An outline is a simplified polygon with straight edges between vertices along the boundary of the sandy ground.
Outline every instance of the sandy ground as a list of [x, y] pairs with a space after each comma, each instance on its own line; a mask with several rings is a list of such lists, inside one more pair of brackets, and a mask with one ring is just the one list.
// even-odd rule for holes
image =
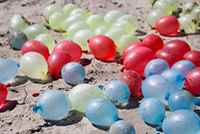
[[[25, 83], [18, 86], [13, 87], [10, 89], [8, 98], [15, 107], [7, 111], [0, 114], [0, 134], [33, 134], [31, 133], [40, 134], [106, 134], [107, 131], [96, 128], [90, 124], [90, 122], [85, 118], [75, 114], [69, 119], [58, 123], [54, 123], [50, 124], [45, 122], [39, 115], [32, 112], [32, 107], [36, 101], [38, 97], [32, 97], [32, 92], [42, 92], [49, 88], [58, 89], [66, 91], [66, 93], [70, 90], [71, 86], [67, 85], [62, 80], [58, 80], [50, 83], [45, 84], [35, 83], [28, 81]], [[20, 58], [20, 53], [16, 51], [9, 49], [7, 45], [8, 43], [6, 33], [8, 30], [8, 22], [10, 18], [13, 14], [22, 14], [32, 22], [42, 22], [42, 9], [47, 5], [53, 1], [47, 0], [8, 0], [6, 1], [0, 0], [0, 57], [10, 57], [18, 59]], [[150, 5], [147, 0], [124, 0], [126, 3], [121, 5], [112, 3], [111, 0], [86, 0], [82, 2], [74, 0], [74, 1], [82, 7], [89, 8], [92, 12], [96, 13], [103, 12], [113, 9], [118, 9], [129, 13], [137, 16], [139, 23], [139, 29], [147, 32], [151, 32], [148, 26], [145, 21], [145, 17], [150, 9]], [[96, 60], [91, 56], [82, 56], [92, 62], [86, 66], [87, 75], [86, 82], [92, 84], [103, 83], [109, 80], [118, 78], [120, 72], [121, 66], [115, 63], [104, 63]], [[156, 134], [156, 130], [143, 123], [138, 114], [137, 103], [133, 100], [129, 109], [123, 109], [119, 110], [120, 117], [131, 122], [135, 127], [138, 134]], [[191, 36], [180, 37], [186, 40], [191, 44], [193, 48], [200, 48], [200, 35], [189, 35]], [[68, 0], [67, 2], [72, 2], [72, 0]]]

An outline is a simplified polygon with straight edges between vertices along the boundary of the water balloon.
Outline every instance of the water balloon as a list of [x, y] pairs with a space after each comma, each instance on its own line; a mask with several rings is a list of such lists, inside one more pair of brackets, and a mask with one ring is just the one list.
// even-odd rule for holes
[[163, 17], [162, 17], [158, 20], [156, 22], [155, 27], [158, 32], [162, 35], [169, 36], [176, 36], [180, 30], [180, 25], [178, 19], [174, 16], [165, 16]]
[[108, 24], [112, 24], [123, 15], [124, 15], [124, 13], [117, 10], [113, 10], [108, 12], [107, 12], [105, 16], [104, 17], [104, 21]]
[[91, 100], [89, 104], [87, 106], [85, 114], [89, 121], [94, 124], [98, 126], [105, 127], [109, 127], [115, 122], [118, 120], [118, 113], [117, 109], [109, 100], [101, 99], [93, 99], [95, 100]]
[[69, 93], [69, 98], [72, 104], [72, 109], [76, 110], [80, 112], [85, 113], [86, 108], [89, 102], [93, 100], [94, 99], [98, 98], [102, 98], [106, 99], [106, 97], [101, 90], [97, 87], [92, 85], [86, 84], [80, 84], [76, 86], [72, 88], [72, 89]]
[[136, 31], [137, 27], [136, 27], [129, 22], [124, 20], [118, 20], [111, 26], [114, 28], [123, 28], [125, 32], [130, 33], [134, 33]]
[[140, 75], [134, 71], [132, 70], [125, 70], [121, 73], [120, 78], [120, 80], [124, 82], [128, 85], [132, 96], [136, 97], [140, 97], [142, 96], [141, 87], [142, 83], [142, 79]]
[[54, 48], [54, 52], [63, 52], [69, 55], [70, 56], [72, 61], [79, 61], [82, 55], [82, 51], [80, 46], [74, 42], [69, 40], [64, 40], [56, 44], [56, 47]]
[[70, 62], [63, 66], [61, 73], [61, 75], [65, 82], [72, 85], [76, 85], [82, 83], [85, 78], [85, 74], [86, 75], [84, 67], [80, 64], [75, 62]]
[[47, 28], [40, 24], [34, 24], [30, 26], [25, 29], [24, 29], [23, 33], [24, 32], [28, 38], [29, 39], [36, 39], [34, 38], [40, 34], [45, 33], [47, 34], [48, 32]]
[[68, 4], [64, 5], [64, 7], [62, 9], [63, 12], [65, 17], [68, 17], [71, 12], [77, 8], [77, 6], [73, 4], [69, 3], [71, 4]]
[[177, 62], [171, 67], [173, 68], [170, 68], [179, 72], [184, 76], [186, 76], [188, 72], [195, 68], [196, 67], [191, 61], [187, 60], [182, 60]]
[[162, 122], [165, 117], [165, 107], [163, 103], [158, 100], [154, 98], [150, 98], [146, 99], [142, 100], [142, 101], [139, 107], [139, 113], [142, 119], [147, 123], [153, 125], [160, 126]]
[[6, 99], [8, 94], [7, 87], [5, 85], [0, 83], [0, 110], [4, 108], [6, 104]]
[[111, 38], [112, 40], [117, 41], [122, 35], [127, 34], [124, 29], [123, 27], [113, 27], [110, 29], [109, 30], [105, 35]]
[[171, 111], [174, 111], [182, 109], [192, 109], [193, 106], [192, 97], [190, 93], [186, 91], [179, 91], [169, 96], [168, 103], [169, 107]]
[[94, 14], [96, 15], [92, 15], [87, 18], [86, 22], [89, 26], [90, 28], [94, 29], [100, 25], [102, 25], [104, 22], [104, 17], [102, 15]]
[[134, 127], [131, 123], [121, 120], [116, 122], [112, 125], [111, 126], [109, 132], [109, 134], [136, 134], [135, 128]]
[[129, 53], [129, 54], [124, 57], [123, 66], [124, 64], [125, 69], [130, 69], [135, 71], [141, 75], [145, 74], [144, 73], [144, 69], [147, 63], [154, 58], [154, 54], [152, 50], [148, 48], [144, 47], [138, 47], [135, 49], [133, 49], [133, 51]]
[[63, 91], [55, 90], [47, 90], [42, 94], [36, 104], [33, 108], [33, 110], [35, 113], [39, 113], [42, 117], [43, 118], [47, 120], [52, 120], [54, 121], [61, 120], [67, 117], [69, 114], [70, 108], [71, 110], [71, 105], [69, 100], [67, 96], [66, 97]]
[[62, 11], [56, 11], [58, 12], [54, 12], [49, 18], [49, 24], [52, 29], [57, 30], [63, 30], [62, 27], [63, 29], [62, 24], [63, 23], [65, 18], [63, 17], [64, 15]]
[[153, 50], [155, 52], [156, 52], [162, 48], [163, 48], [164, 44], [164, 43], [160, 36], [154, 34], [150, 34], [146, 36], [145, 36], [142, 42], [143, 44], [144, 42], [144, 46], [149, 48]]
[[172, 69], [164, 71], [161, 75], [174, 87], [171, 91], [170, 89], [170, 94], [174, 94], [173, 93], [183, 89], [184, 85], [184, 79], [185, 81], [184, 75], [177, 71]]
[[79, 44], [80, 44], [80, 45], [82, 49], [83, 50], [87, 51], [88, 49], [87, 44], [87, 40], [93, 36], [93, 32], [91, 30], [87, 29], [83, 29], [78, 31], [74, 34], [73, 38], [73, 42], [74, 41]]
[[108, 29], [105, 25], [100, 25], [102, 26], [98, 26], [94, 31], [95, 35], [101, 35], [106, 33]]
[[31, 78], [36, 79], [47, 80], [48, 78], [48, 66], [46, 61], [44, 57], [38, 53], [34, 52], [29, 52], [25, 54], [21, 57], [20, 62], [20, 69], [22, 72], [23, 73], [27, 76]]
[[200, 77], [200, 68], [196, 68], [192, 70], [186, 75], [185, 86], [186, 90], [187, 90], [193, 94], [194, 95], [198, 96], [200, 95], [200, 91], [199, 86], [200, 88], [200, 81], [199, 83]]
[[117, 50], [121, 55], [123, 53], [124, 49], [125, 49], [129, 46], [130, 46], [132, 42], [136, 41], [139, 39], [137, 37], [131, 34], [125, 34], [124, 36], [123, 34], [117, 42]]
[[52, 52], [55, 46], [55, 41], [53, 37], [51, 35], [47, 34], [41, 34], [39, 35], [34, 39], [40, 41], [41, 42], [46, 46], [47, 46], [50, 53]]
[[198, 26], [193, 22], [193, 16], [192, 16], [188, 14], [186, 15], [184, 15], [180, 16], [179, 21], [180, 23], [180, 27], [183, 31], [184, 29], [184, 32], [188, 33], [192, 33], [196, 32]]
[[128, 21], [132, 26], [136, 28], [138, 24], [137, 23], [137, 18], [134, 16], [128, 14], [124, 14], [126, 15], [123, 15], [116, 20], [119, 21]]
[[45, 59], [47, 60], [49, 56], [49, 51], [47, 47], [41, 42], [36, 40], [32, 40], [25, 42], [25, 43], [21, 49], [21, 53], [24, 54], [30, 52], [36, 52], [44, 56]]
[[14, 78], [16, 75], [19, 69], [19, 64], [14, 60], [10, 59], [6, 59], [0, 58], [0, 74], [1, 72], [0, 79], [0, 83], [4, 83]]
[[169, 95], [169, 91], [172, 90], [173, 87], [171, 85], [165, 78], [160, 75], [153, 75], [145, 79], [142, 83], [142, 91], [144, 98], [154, 98], [158, 99], [163, 102], [165, 103], [165, 101], [168, 97]]
[[104, 93], [111, 101], [112, 102], [116, 105], [119, 106], [126, 106], [128, 104], [129, 96], [130, 98], [130, 93], [129, 88], [127, 84], [119, 80], [113, 80], [109, 82], [104, 86]]
[[17, 15], [12, 16], [11, 20], [10, 21], [10, 28], [11, 28], [15, 31], [17, 31], [22, 32], [26, 27], [27, 29], [28, 25], [24, 18], [22, 16], [15, 14]]
[[52, 4], [48, 6], [44, 9], [43, 14], [47, 19], [55, 12], [59, 11], [60, 10], [60, 6], [57, 4]]
[[71, 61], [71, 57], [67, 54], [62, 52], [54, 52], [49, 56], [48, 60], [48, 64], [49, 72], [54, 78], [59, 78], [61, 74], [61, 71], [63, 66]]
[[70, 16], [73, 16], [79, 14], [84, 17], [87, 17], [89, 15], [89, 11], [85, 9], [79, 8], [75, 8], [77, 9], [72, 10], [70, 14]]
[[200, 129], [200, 124], [199, 126], [200, 120], [197, 114], [190, 110], [178, 110], [174, 112], [166, 118], [165, 119], [163, 122], [162, 129], [163, 127], [163, 132], [166, 134], [196, 134]]
[[189, 51], [184, 55], [184, 59], [187, 60], [189, 60], [194, 64], [197, 66], [200, 66], [200, 51], [194, 50], [190, 51]]
[[90, 49], [91, 52], [95, 57], [96, 58], [100, 60], [107, 61], [113, 61], [115, 57], [116, 53], [116, 47], [114, 42], [113, 41], [113, 40], [106, 36], [102, 35], [98, 35], [93, 37], [88, 40], [88, 45]]
[[151, 10], [148, 15], [147, 18], [147, 20], [148, 24], [152, 26], [152, 27], [156, 27], [155, 26], [156, 21], [160, 19], [163, 15], [164, 14], [162, 10], [160, 9], [153, 9], [155, 10]]
[[154, 59], [150, 61], [146, 66], [144, 71], [145, 77], [148, 77], [152, 75], [159, 74], [160, 74], [164, 71], [169, 69], [168, 63], [166, 61], [162, 59]]
[[20, 50], [25, 42], [28, 40], [25, 34], [21, 32], [12, 32], [11, 34], [10, 32], [9, 39], [9, 43], [10, 47], [16, 50]]

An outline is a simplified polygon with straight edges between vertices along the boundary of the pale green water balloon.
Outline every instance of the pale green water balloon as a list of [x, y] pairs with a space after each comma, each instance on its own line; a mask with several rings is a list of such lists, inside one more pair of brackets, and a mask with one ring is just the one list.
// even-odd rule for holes
[[96, 87], [88, 84], [80, 84], [76, 86], [72, 88], [73, 89], [69, 92], [69, 96], [68, 96], [70, 100], [72, 105], [72, 109], [78, 110], [80, 112], [84, 113], [86, 109], [88, 103], [93, 99], [98, 98], [102, 98], [106, 99], [106, 97], [99, 88]]
[[110, 11], [107, 13], [106, 14], [104, 17], [104, 21], [108, 24], [112, 24], [113, 23], [123, 15], [124, 15], [124, 13], [120, 11], [116, 10], [111, 10], [113, 11]]
[[70, 14], [70, 16], [74, 16], [75, 15], [80, 14], [85, 17], [87, 17], [89, 15], [89, 11], [85, 9], [79, 8], [77, 8], [73, 10], [72, 11]]
[[104, 25], [101, 26], [97, 27], [94, 31], [95, 35], [99, 35], [104, 34], [107, 32], [108, 29], [109, 28]]
[[131, 34], [125, 34], [127, 35], [122, 35], [119, 40], [118, 40], [116, 44], [117, 46], [117, 50], [121, 55], [123, 51], [123, 50], [129, 46], [130, 44], [131, 43], [138, 40], [139, 39], [135, 36]]
[[58, 30], [62, 30], [62, 25], [65, 18], [64, 19], [64, 15], [62, 11], [60, 11], [53, 13], [49, 18], [49, 24], [52, 29]]
[[53, 37], [51, 35], [47, 34], [41, 34], [39, 35], [35, 38], [35, 39], [42, 42], [43, 43], [47, 46], [50, 52], [52, 52], [55, 46], [55, 41]]
[[179, 19], [180, 24], [181, 28], [182, 29], [187, 33], [192, 33], [196, 31], [197, 30], [197, 26], [195, 24], [192, 19], [194, 18], [192, 16], [188, 14], [188, 15], [181, 16]]
[[13, 30], [22, 32], [24, 29], [28, 27], [28, 25], [23, 18], [23, 17], [17, 14], [13, 16], [12, 17], [10, 21], [10, 26]]
[[91, 30], [87, 29], [83, 29], [78, 31], [74, 34], [73, 38], [73, 42], [74, 41], [79, 44], [80, 44], [80, 45], [83, 51], [84, 50], [88, 50], [87, 41], [89, 38], [93, 36], [93, 32]]
[[123, 27], [114, 27], [108, 31], [105, 35], [111, 38], [115, 41], [117, 41], [122, 35], [126, 33], [127, 32], [125, 32]]
[[27, 39], [36, 39], [34, 38], [40, 34], [47, 33], [48, 33], [48, 29], [44, 26], [41, 24], [34, 24], [28, 27], [24, 30], [25, 35], [29, 38]]
[[94, 29], [99, 26], [103, 24], [104, 22], [104, 17], [102, 15], [94, 14], [96, 15], [92, 15], [87, 18], [86, 22], [89, 26], [90, 28]]
[[69, 38], [72, 38], [74, 34], [78, 31], [82, 29], [86, 29], [89, 28], [87, 24], [83, 21], [79, 21], [73, 24], [68, 27], [67, 31]]
[[123, 28], [125, 32], [126, 31], [128, 33], [134, 33], [136, 31], [137, 27], [136, 27], [127, 21], [123, 20], [117, 20], [119, 21], [115, 21], [117, 22], [113, 24], [112, 28]]
[[135, 27], [139, 26], [138, 25], [137, 22], [137, 18], [134, 16], [127, 14], [126, 14], [122, 16], [118, 19], [116, 20], [119, 21], [127, 21], [132, 25]]

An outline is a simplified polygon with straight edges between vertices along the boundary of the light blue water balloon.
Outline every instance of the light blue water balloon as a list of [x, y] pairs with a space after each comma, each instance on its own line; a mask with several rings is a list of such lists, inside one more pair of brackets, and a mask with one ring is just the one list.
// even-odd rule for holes
[[149, 124], [154, 125], [160, 126], [162, 122], [165, 117], [165, 107], [163, 103], [157, 99], [153, 98], [150, 98], [146, 99], [142, 100], [142, 101], [139, 107], [139, 113], [141, 117], [145, 122]]
[[62, 77], [66, 83], [74, 85], [82, 83], [85, 77], [85, 71], [84, 67], [80, 64], [75, 62], [71, 62], [69, 63], [68, 63], [65, 65], [64, 66], [62, 69], [61, 74]]
[[182, 60], [177, 62], [172, 66], [171, 70], [172, 69], [173, 69], [177, 71], [178, 71], [185, 76], [186, 76], [187, 73], [196, 67], [191, 61], [187, 60]]
[[19, 69], [19, 64], [15, 61], [11, 59], [6, 59], [0, 58], [0, 83], [4, 83], [14, 78], [16, 75]]
[[152, 60], [146, 65], [144, 73], [145, 73], [145, 77], [148, 77], [152, 75], [159, 74], [160, 74], [164, 71], [168, 69], [169, 69], [169, 65], [168, 64], [165, 60], [161, 59], [154, 59]]
[[55, 90], [47, 90], [42, 94], [34, 107], [33, 106], [33, 111], [40, 114], [42, 117], [43, 118], [47, 120], [59, 120], [63, 119], [67, 117], [69, 112], [71, 108], [71, 104], [67, 96], [66, 97], [63, 91]]
[[164, 134], [198, 134], [196, 133], [200, 131], [200, 119], [196, 113], [190, 110], [178, 110], [174, 112], [166, 118], [165, 119], [162, 126]]
[[123, 120], [118, 120], [120, 121], [115, 122], [111, 127], [109, 131], [109, 134], [136, 134], [136, 132], [134, 126], [130, 123]]
[[123, 82], [119, 80], [113, 80], [109, 82], [104, 86], [104, 93], [115, 105], [120, 106], [126, 106], [128, 104], [128, 100], [131, 94], [129, 90], [129, 87]]
[[111, 101], [103, 99], [99, 99], [99, 98], [97, 99], [91, 100], [87, 106], [85, 114], [88, 119], [92, 124], [103, 127], [109, 127], [115, 122], [118, 120], [118, 113], [117, 109]]
[[182, 90], [182, 89], [184, 85], [184, 76], [182, 74], [175, 70], [171, 69], [169, 70], [164, 71], [161, 75], [174, 87], [171, 91], [170, 89], [170, 93], [174, 93], [174, 92]]
[[153, 75], [149, 77], [142, 82], [142, 91], [144, 98], [156, 98], [163, 102], [165, 102], [169, 95], [170, 90], [172, 90], [172, 87], [170, 83], [164, 78], [160, 75]]
[[171, 111], [174, 111], [182, 109], [192, 109], [193, 105], [192, 97], [190, 93], [186, 91], [179, 91], [169, 96], [168, 104]]

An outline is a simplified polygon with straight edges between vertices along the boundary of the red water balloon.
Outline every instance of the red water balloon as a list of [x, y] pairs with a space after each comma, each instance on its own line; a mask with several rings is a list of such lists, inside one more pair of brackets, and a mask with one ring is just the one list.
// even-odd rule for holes
[[46, 60], [47, 60], [50, 54], [49, 53], [48, 47], [43, 44], [42, 42], [35, 40], [29, 40], [31, 41], [27, 41], [23, 46], [21, 49], [21, 53], [24, 54], [28, 52], [35, 52], [39, 53], [44, 56]]
[[186, 90], [187, 90], [193, 94], [193, 95], [198, 96], [200, 95], [200, 67], [196, 68], [191, 71], [186, 75], [185, 86]]
[[8, 94], [7, 87], [3, 84], [0, 83], [0, 111], [3, 107], [4, 109], [5, 104], [6, 106], [6, 102], [7, 94]]
[[135, 49], [127, 55], [125, 57], [123, 63], [125, 69], [128, 69], [136, 71], [138, 73], [143, 76], [144, 70], [145, 67], [148, 62], [154, 58], [154, 53], [150, 48], [144, 47], [138, 47]]
[[60, 42], [59, 42], [54, 49], [54, 52], [60, 52], [60, 51], [65, 53], [69, 55], [73, 61], [79, 61], [82, 55], [82, 51], [80, 46], [74, 42], [69, 40], [65, 40]]
[[136, 97], [140, 97], [142, 96], [141, 87], [142, 83], [142, 79], [140, 75], [134, 71], [132, 70], [123, 70], [125, 71], [121, 73], [120, 76], [120, 80], [124, 82], [128, 85], [132, 96]]
[[176, 62], [179, 60], [179, 55], [178, 57], [174, 54], [169, 52], [169, 51], [163, 49], [159, 50], [156, 54], [156, 57], [159, 58], [163, 59], [164, 60], [168, 63], [169, 66], [171, 66]]
[[100, 60], [107, 61], [113, 61], [116, 55], [116, 46], [113, 40], [110, 38], [106, 36], [102, 35], [98, 35], [93, 37], [88, 40], [88, 45], [89, 47], [91, 52], [95, 57], [96, 58]]
[[134, 42], [129, 45], [131, 46], [129, 46], [125, 49], [124, 50], [122, 54], [122, 57], [120, 58], [124, 59], [125, 56], [129, 54], [129, 53], [133, 51], [133, 49], [136, 49], [134, 48], [141, 46], [145, 46], [143, 45], [145, 44], [140, 41], [134, 41]]
[[179, 60], [183, 59], [184, 54], [191, 50], [190, 45], [186, 42], [182, 40], [176, 39], [177, 40], [172, 40], [168, 42], [165, 44], [163, 49], [170, 52], [171, 53], [175, 55], [176, 55], [176, 56], [178, 59]]
[[184, 55], [184, 59], [192, 61], [196, 66], [200, 66], [200, 51], [194, 50], [188, 52]]
[[48, 59], [48, 63], [49, 73], [55, 78], [59, 78], [60, 76], [61, 71], [63, 66], [71, 61], [71, 57], [65, 53], [63, 52], [55, 52], [51, 54]]
[[155, 27], [158, 32], [162, 35], [169, 36], [176, 36], [180, 30], [180, 25], [178, 19], [174, 16], [163, 16], [165, 17], [161, 17], [158, 21], [156, 21]]
[[151, 49], [155, 52], [161, 49], [164, 45], [163, 41], [160, 37], [160, 36], [154, 34], [150, 34], [146, 36], [145, 36], [142, 42], [143, 42], [145, 47], [147, 47]]

